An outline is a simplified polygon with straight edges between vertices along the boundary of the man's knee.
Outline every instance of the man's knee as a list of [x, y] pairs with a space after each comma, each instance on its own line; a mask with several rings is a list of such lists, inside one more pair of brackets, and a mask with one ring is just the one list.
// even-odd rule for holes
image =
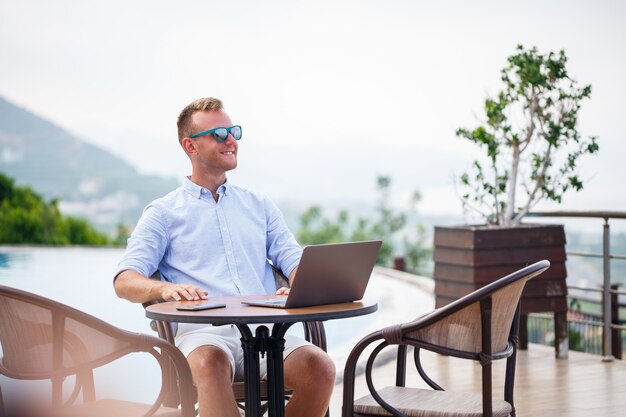
[[187, 358], [195, 381], [196, 385], [209, 381], [222, 380], [232, 381], [232, 367], [229, 357], [226, 352], [215, 346], [202, 346], [191, 352]]
[[308, 346], [298, 349], [288, 356], [285, 362], [285, 370], [286, 378], [290, 381], [285, 381], [287, 385], [293, 388], [300, 386], [309, 386], [313, 384], [319, 387], [331, 387], [334, 385], [336, 373], [334, 362], [325, 352], [318, 348], [311, 346]]

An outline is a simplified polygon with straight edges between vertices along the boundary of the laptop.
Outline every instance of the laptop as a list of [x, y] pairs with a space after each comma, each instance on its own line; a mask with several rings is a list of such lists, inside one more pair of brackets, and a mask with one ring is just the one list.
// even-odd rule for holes
[[247, 305], [278, 308], [291, 308], [348, 302], [354, 301], [363, 298], [367, 285], [381, 247], [382, 240], [344, 243], [313, 245], [305, 247], [292, 285], [288, 296], [278, 296], [265, 299], [257, 299], [241, 302]]

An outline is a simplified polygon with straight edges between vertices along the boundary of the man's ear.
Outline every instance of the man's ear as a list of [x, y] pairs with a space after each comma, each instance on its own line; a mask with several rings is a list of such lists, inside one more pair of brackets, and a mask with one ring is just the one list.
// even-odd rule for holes
[[191, 139], [187, 137], [181, 141], [181, 145], [186, 153], [189, 155], [195, 153], [196, 153], [196, 151], [195, 142]]

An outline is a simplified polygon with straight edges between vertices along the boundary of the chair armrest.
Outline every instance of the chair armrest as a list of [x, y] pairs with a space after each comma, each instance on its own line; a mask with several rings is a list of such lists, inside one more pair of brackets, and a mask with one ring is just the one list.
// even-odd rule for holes
[[[167, 341], [151, 336], [143, 336], [148, 338], [152, 341], [151, 346], [159, 348], [161, 355], [166, 356], [169, 361], [159, 361], [160, 363], [163, 375], [162, 384], [166, 385], [168, 381], [175, 376], [168, 377], [168, 372], [173, 369], [178, 377], [178, 388], [179, 402], [181, 406], [181, 415], [192, 417], [196, 415], [195, 406], [196, 399], [195, 394], [196, 391], [194, 386], [190, 367], [187, 360], [179, 349], [175, 346]], [[170, 387], [161, 386], [163, 394], [169, 393]]]
[[156, 412], [164, 402], [165, 397], [170, 391], [171, 387], [166, 383], [170, 380], [177, 379], [177, 388], [179, 400], [181, 407], [181, 415], [185, 417], [192, 417], [196, 415], [195, 406], [194, 389], [191, 370], [186, 359], [180, 350], [171, 343], [160, 338], [145, 334], [133, 332], [121, 329], [81, 312], [66, 315], [67, 316], [107, 335], [118, 342], [122, 343], [121, 347], [111, 351], [108, 355], [86, 365], [93, 368], [113, 361], [134, 352], [146, 352], [153, 356], [157, 361], [161, 369], [162, 377], [162, 382], [160, 391], [150, 410], [146, 412], [145, 417], [150, 416]]
[[366, 336], [357, 343], [348, 356], [344, 369], [343, 386], [343, 399], [342, 416], [353, 417], [354, 391], [355, 389], [355, 380], [357, 372], [357, 367], [360, 356], [367, 347], [374, 343], [384, 340], [381, 331], [376, 331]]

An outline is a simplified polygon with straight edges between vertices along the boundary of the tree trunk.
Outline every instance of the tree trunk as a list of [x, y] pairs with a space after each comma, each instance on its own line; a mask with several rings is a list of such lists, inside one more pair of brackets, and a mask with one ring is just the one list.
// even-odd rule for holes
[[503, 214], [502, 225], [505, 226], [510, 226], [512, 222], [515, 209], [515, 203], [517, 179], [520, 156], [520, 148], [518, 142], [514, 142], [512, 145], [512, 152], [513, 150], [511, 169], [509, 179], [508, 190], [505, 210]]

